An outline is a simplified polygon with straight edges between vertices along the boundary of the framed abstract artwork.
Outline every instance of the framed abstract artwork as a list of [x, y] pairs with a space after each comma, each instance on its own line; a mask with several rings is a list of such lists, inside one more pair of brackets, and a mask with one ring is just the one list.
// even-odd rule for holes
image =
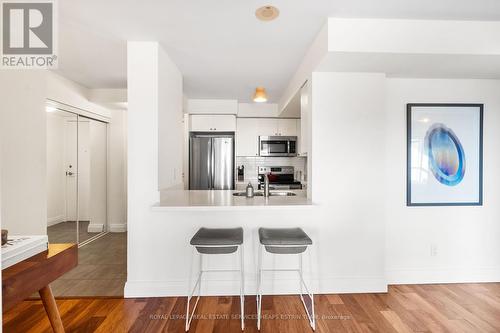
[[482, 205], [483, 199], [483, 104], [407, 104], [407, 206], [463, 206]]

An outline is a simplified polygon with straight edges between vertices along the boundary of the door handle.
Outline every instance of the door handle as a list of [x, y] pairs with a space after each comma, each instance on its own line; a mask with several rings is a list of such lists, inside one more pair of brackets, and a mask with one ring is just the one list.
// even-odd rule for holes
[[72, 176], [74, 173], [70, 171], [66, 171], [66, 176]]

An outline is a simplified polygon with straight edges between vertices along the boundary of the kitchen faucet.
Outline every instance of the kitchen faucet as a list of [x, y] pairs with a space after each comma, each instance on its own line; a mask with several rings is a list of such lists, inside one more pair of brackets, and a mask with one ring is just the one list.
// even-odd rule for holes
[[266, 198], [270, 196], [269, 187], [269, 179], [268, 174], [267, 172], [264, 176], [264, 191], [263, 193]]

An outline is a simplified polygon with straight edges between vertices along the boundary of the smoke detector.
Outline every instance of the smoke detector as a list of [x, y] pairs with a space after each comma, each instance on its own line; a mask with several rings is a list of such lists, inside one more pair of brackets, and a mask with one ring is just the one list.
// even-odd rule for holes
[[279, 11], [276, 7], [268, 5], [269, 6], [264, 6], [257, 9], [255, 13], [256, 16], [259, 20], [264, 21], [271, 21], [275, 19], [279, 16]]

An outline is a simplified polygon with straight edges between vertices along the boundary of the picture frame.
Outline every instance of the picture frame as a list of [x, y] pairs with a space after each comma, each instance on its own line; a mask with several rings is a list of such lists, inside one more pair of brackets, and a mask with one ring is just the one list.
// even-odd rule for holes
[[484, 104], [445, 103], [407, 103], [407, 206], [481, 206], [483, 202], [483, 126]]

